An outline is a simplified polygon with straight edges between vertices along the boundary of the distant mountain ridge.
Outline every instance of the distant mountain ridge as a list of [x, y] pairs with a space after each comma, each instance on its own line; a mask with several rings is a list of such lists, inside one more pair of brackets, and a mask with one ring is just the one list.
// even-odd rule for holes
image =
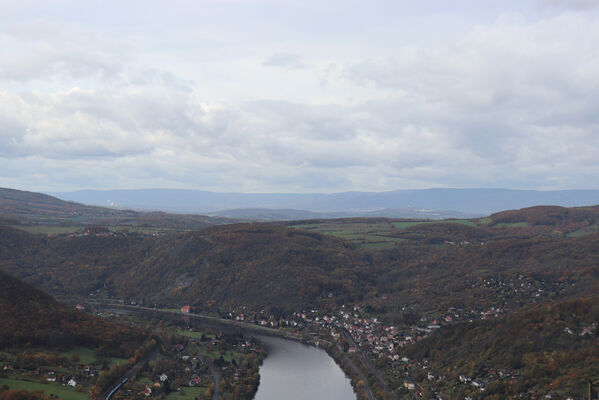
[[399, 218], [422, 219], [470, 218], [474, 218], [483, 216], [483, 214], [477, 213], [467, 213], [458, 211], [446, 210], [430, 210], [409, 208], [393, 209], [384, 209], [373, 211], [350, 211], [328, 212], [316, 212], [304, 210], [288, 209], [243, 208], [237, 209], [220, 211], [209, 215], [243, 220], [286, 221], [316, 219], [349, 218], [355, 217], [376, 218]]
[[[399, 215], [385, 214], [384, 210], [417, 209], [439, 212], [439, 210], [451, 210], [455, 213], [470, 213], [470, 216], [487, 214], [510, 209], [517, 209], [539, 205], [553, 205], [572, 207], [599, 204], [599, 190], [570, 190], [548, 191], [500, 189], [458, 189], [436, 188], [416, 190], [400, 190], [384, 192], [347, 192], [328, 194], [317, 193], [309, 194], [284, 194], [220, 193], [197, 190], [168, 189], [108, 190], [107, 191], [89, 190], [48, 193], [61, 199], [102, 206], [112, 205], [147, 210], [160, 210], [174, 212], [214, 214], [218, 215], [225, 210], [254, 209], [280, 210], [285, 209], [316, 213], [343, 213], [343, 216], [364, 216], [367, 212], [378, 213], [369, 216], [397, 217]], [[440, 218], [460, 216], [455, 214], [445, 214]], [[421, 218], [428, 218], [422, 214]]]
[[199, 215], [178, 215], [161, 212], [141, 212], [132, 210], [111, 208], [92, 205], [86, 205], [71, 201], [66, 201], [46, 194], [5, 188], [0, 188], [0, 224], [12, 224], [27, 223], [55, 225], [92, 225], [96, 224], [105, 225], [158, 226], [162, 228], [187, 229], [201, 229], [212, 225], [233, 222], [224, 218], [218, 217], [210, 217]]

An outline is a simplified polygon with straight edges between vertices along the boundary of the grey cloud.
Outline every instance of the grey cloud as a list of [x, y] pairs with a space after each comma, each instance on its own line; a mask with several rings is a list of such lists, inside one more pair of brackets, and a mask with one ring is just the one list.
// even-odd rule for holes
[[572, 9], [582, 9], [582, 10], [595, 8], [599, 7], [599, 3], [595, 0], [537, 0], [538, 7], [545, 8]]
[[303, 69], [307, 67], [302, 57], [294, 54], [284, 53], [279, 53], [272, 56], [263, 62], [263, 65], [272, 67], [276, 67], [288, 69]]
[[[439, 186], [583, 187], [597, 181], [599, 142], [596, 106], [599, 102], [598, 27], [596, 20], [577, 12], [534, 23], [502, 23], [477, 28], [460, 40], [446, 47], [417, 48], [400, 47], [390, 56], [334, 63], [320, 75], [340, 100], [324, 104], [328, 92], [313, 93], [313, 101], [214, 101], [216, 95], [178, 73], [133, 64], [127, 57], [100, 46], [85, 47], [59, 38], [40, 45], [43, 35], [35, 32], [11, 32], [30, 49], [40, 48], [40, 52], [14, 53], [13, 62], [0, 65], [0, 79], [42, 82], [50, 78], [61, 88], [0, 91], [0, 172], [0, 185], [44, 190], [89, 187], [196, 187], [224, 191], [330, 191], [352, 189], [371, 190]], [[302, 58], [292, 54], [279, 54], [264, 62], [268, 66], [296, 69], [307, 66]], [[344, 97], [360, 98], [365, 92], [364, 101], [343, 101]], [[232, 79], [232, 87], [244, 83]]]

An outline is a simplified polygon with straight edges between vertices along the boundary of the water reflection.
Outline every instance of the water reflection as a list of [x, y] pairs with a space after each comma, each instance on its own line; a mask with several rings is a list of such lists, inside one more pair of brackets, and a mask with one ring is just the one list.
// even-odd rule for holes
[[324, 350], [304, 345], [291, 341], [273, 337], [261, 337], [259, 338], [266, 346], [269, 353], [260, 369], [261, 381], [255, 399], [260, 400], [304, 400], [308, 399], [315, 400], [319, 399], [328, 400], [356, 400], [349, 380], [335, 363], [332, 358], [328, 356]]

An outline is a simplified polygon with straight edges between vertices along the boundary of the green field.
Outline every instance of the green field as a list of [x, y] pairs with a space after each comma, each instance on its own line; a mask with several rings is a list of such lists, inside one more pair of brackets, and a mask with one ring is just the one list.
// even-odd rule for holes
[[417, 220], [395, 221], [384, 220], [376, 221], [350, 220], [331, 220], [320, 223], [296, 224], [289, 225], [294, 228], [301, 229], [337, 237], [351, 242], [363, 249], [370, 250], [375, 250], [393, 247], [407, 240], [395, 237], [397, 230], [403, 230], [417, 225], [426, 224], [459, 224], [476, 227], [476, 223], [470, 220], [460, 219], [449, 219], [447, 220]]
[[177, 329], [176, 332], [179, 335], [185, 336], [196, 339], [201, 339], [203, 335], [209, 339], [212, 339], [216, 336], [212, 334], [207, 334], [205, 333], [186, 330], [181, 329]]
[[69, 386], [65, 386], [55, 383], [44, 384], [33, 382], [17, 380], [14, 379], [0, 378], [0, 386], [6, 385], [13, 390], [25, 390], [33, 392], [42, 391], [48, 396], [52, 394], [63, 400], [84, 400], [88, 398], [87, 389], [82, 392], [78, 392], [73, 388]]
[[205, 392], [207, 388], [205, 387], [199, 386], [197, 387], [182, 387], [180, 391], [170, 392], [166, 397], [166, 399], [171, 400], [192, 400], [196, 398], [201, 398]]
[[69, 358], [76, 353], [79, 357], [79, 364], [90, 364], [96, 361], [95, 354], [92, 349], [82, 347], [78, 347], [67, 352], [60, 353], [59, 355]]
[[593, 234], [599, 232], [599, 222], [597, 222], [593, 224], [577, 230], [568, 234], [568, 237], [579, 237], [588, 235]]
[[128, 360], [124, 358], [112, 357], [110, 363], [111, 366], [117, 364], [124, 363], [128, 362]]
[[337, 237], [351, 242], [362, 248], [373, 249], [388, 248], [394, 246], [403, 240], [390, 236], [395, 229], [391, 222], [382, 220], [378, 222], [354, 220], [331, 220], [321, 223], [301, 224], [291, 225], [291, 227], [310, 231]]
[[213, 360], [219, 359], [222, 356], [225, 361], [230, 362], [235, 359], [238, 363], [245, 358], [245, 354], [231, 351], [226, 351], [222, 354], [217, 350], [208, 349], [204, 347], [200, 347], [200, 351], [203, 355], [207, 356]]
[[152, 385], [154, 382], [150, 379], [146, 377], [138, 377], [135, 382], [144, 385]]
[[512, 223], [500, 223], [493, 225], [493, 227], [498, 228], [512, 228], [527, 227], [529, 226], [528, 222], [514, 222]]

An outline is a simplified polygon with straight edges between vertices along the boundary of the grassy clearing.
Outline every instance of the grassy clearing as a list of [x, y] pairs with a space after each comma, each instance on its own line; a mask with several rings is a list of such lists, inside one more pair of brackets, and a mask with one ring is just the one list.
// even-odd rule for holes
[[124, 358], [112, 357], [110, 363], [111, 366], [117, 364], [124, 363], [128, 362], [128, 360]]
[[25, 390], [33, 392], [42, 390], [47, 397], [52, 394], [64, 400], [83, 400], [87, 399], [87, 388], [82, 392], [78, 392], [73, 388], [69, 386], [64, 386], [55, 383], [49, 384], [44, 384], [33, 382], [17, 380], [16, 379], [0, 378], [0, 385], [6, 385], [13, 390]]
[[212, 339], [216, 336], [212, 334], [207, 334], [205, 333], [186, 330], [180, 329], [176, 329], [176, 334], [183, 336], [185, 336], [196, 339], [201, 339], [203, 335], [209, 339]]
[[95, 354], [92, 349], [82, 347], [78, 347], [67, 352], [60, 353], [59, 355], [69, 358], [76, 353], [79, 357], [79, 364], [90, 364], [96, 361]]
[[206, 391], [207, 387], [197, 386], [199, 387], [182, 387], [180, 391], [174, 392], [169, 393], [166, 397], [167, 400], [194, 400], [197, 396], [197, 398], [201, 398]]
[[222, 356], [225, 361], [230, 362], [234, 359], [238, 363], [245, 358], [245, 354], [231, 351], [226, 351], [221, 354], [217, 349], [213, 350], [202, 348], [200, 350], [202, 354], [209, 357], [213, 360], [219, 359]]
[[350, 241], [361, 247], [364, 243], [380, 242], [388, 242], [393, 246], [395, 241], [394, 238], [388, 237], [394, 229], [392, 223], [384, 221], [375, 223], [371, 222], [353, 221], [332, 221], [319, 224], [307, 224], [293, 225], [294, 228], [303, 229], [327, 235], [333, 236]]
[[493, 225], [493, 227], [498, 228], [512, 228], [527, 227], [529, 226], [528, 222], [515, 222], [513, 223], [500, 223]]
[[577, 230], [568, 234], [568, 237], [579, 237], [593, 234], [599, 232], [599, 222], [597, 222], [593, 224]]
[[146, 385], [152, 385], [154, 382], [150, 379], [146, 377], [139, 377], [141, 378], [137, 378], [135, 382], [139, 384]]
[[375, 250], [391, 248], [401, 243], [406, 242], [406, 239], [395, 237], [396, 231], [406, 229], [417, 225], [426, 224], [460, 224], [475, 227], [479, 226], [474, 221], [463, 219], [449, 219], [445, 220], [420, 220], [392, 221], [383, 220], [375, 222], [369, 221], [329, 221], [321, 223], [314, 223], [291, 225], [294, 228], [307, 230], [323, 234], [337, 237], [351, 242], [361, 248], [368, 250]]

